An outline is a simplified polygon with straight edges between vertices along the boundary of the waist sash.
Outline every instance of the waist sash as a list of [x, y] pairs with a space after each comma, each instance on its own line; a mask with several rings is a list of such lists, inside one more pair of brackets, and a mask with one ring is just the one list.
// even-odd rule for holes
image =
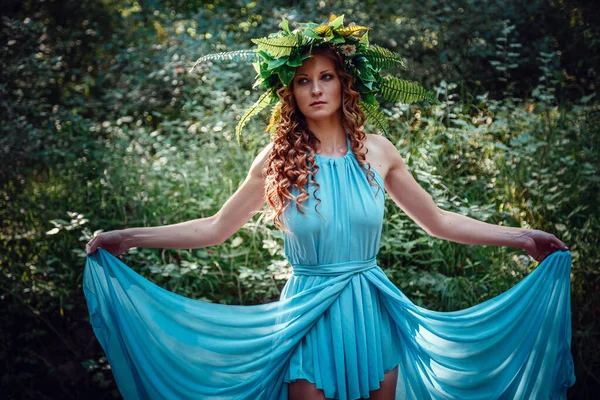
[[359, 260], [336, 263], [315, 265], [299, 265], [301, 264], [292, 265], [293, 269], [293, 274], [299, 276], [305, 275], [328, 276], [335, 276], [350, 273], [357, 273], [366, 271], [377, 266], [376, 257], [366, 260]]

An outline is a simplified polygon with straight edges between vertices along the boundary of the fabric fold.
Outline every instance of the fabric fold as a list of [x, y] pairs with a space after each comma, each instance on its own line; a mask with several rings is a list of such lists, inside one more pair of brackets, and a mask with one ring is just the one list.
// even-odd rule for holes
[[397, 399], [428, 400], [563, 399], [575, 379], [571, 354], [570, 276], [571, 254], [564, 250], [549, 255], [531, 274], [503, 294], [464, 310], [441, 313], [416, 306], [388, 279], [376, 262], [380, 242], [384, 209], [384, 179], [373, 167], [374, 181], [369, 182], [347, 139], [348, 153], [339, 159], [316, 155], [320, 203], [311, 195], [303, 205], [304, 213], [298, 212], [293, 201], [281, 216], [289, 231], [284, 232], [284, 251], [294, 271], [277, 302], [254, 306], [230, 306], [189, 299], [170, 292], [148, 281], [102, 249], [88, 257], [84, 273], [83, 289], [88, 305], [92, 327], [109, 360], [118, 387], [125, 399], [211, 399], [286, 400], [291, 381], [305, 378], [324, 391], [326, 397], [347, 400], [369, 397], [369, 392], [378, 389], [385, 373], [398, 366]]
[[378, 388], [385, 371], [399, 365], [397, 399], [562, 399], [575, 380], [570, 349], [570, 252], [556, 252], [547, 257], [531, 274], [505, 293], [468, 309], [451, 312], [436, 312], [416, 306], [390, 282], [379, 267], [356, 267], [357, 271], [325, 276], [291, 276], [280, 301], [256, 306], [229, 306], [185, 298], [164, 289], [145, 279], [101, 248], [95, 255], [88, 257], [84, 273], [84, 290], [93, 329], [107, 356], [120, 391], [125, 399], [287, 399], [287, 384], [306, 369], [316, 385], [324, 390], [327, 396], [343, 399], [357, 399]]

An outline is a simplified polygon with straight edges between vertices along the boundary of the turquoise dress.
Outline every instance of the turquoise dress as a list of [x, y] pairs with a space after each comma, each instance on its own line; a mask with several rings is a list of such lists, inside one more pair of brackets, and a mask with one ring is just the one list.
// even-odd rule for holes
[[319, 204], [315, 212], [314, 185], [309, 186], [310, 200], [304, 203], [306, 215], [300, 214], [292, 203], [282, 217], [290, 232], [284, 234], [285, 254], [294, 271], [277, 302], [253, 306], [236, 306], [208, 303], [174, 294], [145, 279], [101, 248], [86, 260], [83, 287], [94, 332], [105, 351], [121, 394], [126, 399], [287, 399], [288, 382], [307, 378], [330, 398], [351, 400], [368, 397], [370, 391], [378, 389], [385, 373], [398, 366], [397, 399], [563, 399], [575, 379], [571, 354], [570, 276], [571, 256], [567, 250], [552, 253], [527, 277], [505, 293], [470, 308], [453, 312], [436, 312], [416, 306], [390, 282], [376, 262], [384, 211], [383, 178], [374, 170], [376, 187], [371, 185], [351, 150], [340, 159], [316, 155]]

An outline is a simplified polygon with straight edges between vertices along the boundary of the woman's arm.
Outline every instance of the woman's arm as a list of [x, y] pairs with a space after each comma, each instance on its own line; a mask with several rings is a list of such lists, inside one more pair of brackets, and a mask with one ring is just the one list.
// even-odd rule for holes
[[103, 247], [116, 256], [133, 247], [164, 248], [171, 248], [184, 249], [205, 247], [222, 243], [245, 224], [264, 205], [264, 180], [263, 171], [272, 145], [268, 144], [255, 159], [244, 182], [215, 215], [170, 225], [154, 227], [132, 228], [102, 233], [91, 240], [86, 247], [87, 254], [93, 254], [98, 247]]
[[462, 215], [440, 209], [434, 202], [429, 194], [420, 186], [407, 169], [401, 156], [393, 144], [384, 137], [369, 135], [369, 150], [373, 149], [378, 155], [378, 166], [383, 172], [386, 190], [395, 203], [421, 227], [432, 236], [459, 243], [475, 245], [507, 246], [524, 249], [539, 262], [555, 249], [567, 250], [563, 242], [553, 235], [540, 231], [520, 228], [506, 227], [487, 223]]

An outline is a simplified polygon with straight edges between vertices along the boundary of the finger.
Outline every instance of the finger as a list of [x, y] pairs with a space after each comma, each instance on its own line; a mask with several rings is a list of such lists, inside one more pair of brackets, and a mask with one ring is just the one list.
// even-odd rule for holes
[[558, 238], [554, 238], [553, 243], [554, 244], [555, 244], [558, 249], [564, 250], [568, 250], [568, 247], [560, 240]]
[[85, 250], [88, 255], [91, 254], [92, 243], [94, 239], [90, 240], [85, 246]]
[[86, 246], [86, 251], [88, 254], [92, 254], [95, 253], [96, 250], [98, 245], [98, 236], [95, 236]]

